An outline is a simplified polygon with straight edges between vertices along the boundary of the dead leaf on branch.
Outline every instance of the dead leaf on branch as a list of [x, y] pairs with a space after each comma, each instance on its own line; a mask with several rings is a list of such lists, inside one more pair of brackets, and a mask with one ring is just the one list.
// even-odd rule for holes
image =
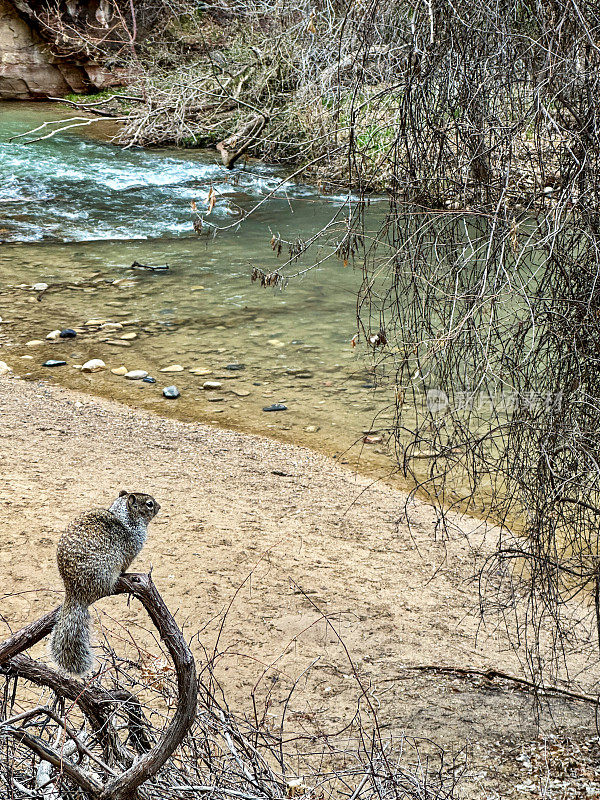
[[255, 267], [252, 271], [251, 276], [251, 282], [259, 282], [262, 288], [273, 286], [274, 287], [279, 286], [283, 286], [284, 277], [276, 271], [270, 273], [266, 273], [259, 268]]

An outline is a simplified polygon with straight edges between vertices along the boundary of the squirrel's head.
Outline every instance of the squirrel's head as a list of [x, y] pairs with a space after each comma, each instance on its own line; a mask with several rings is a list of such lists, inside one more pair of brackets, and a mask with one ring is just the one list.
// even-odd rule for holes
[[135, 517], [142, 517], [147, 524], [158, 512], [160, 508], [159, 504], [152, 496], [142, 493], [133, 493], [122, 490], [119, 495], [119, 498], [122, 498], [129, 514]]

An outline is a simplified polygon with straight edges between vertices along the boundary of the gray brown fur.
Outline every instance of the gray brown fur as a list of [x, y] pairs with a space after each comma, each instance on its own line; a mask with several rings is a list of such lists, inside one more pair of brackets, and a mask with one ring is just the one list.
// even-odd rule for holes
[[92, 510], [82, 515], [69, 526], [59, 541], [57, 552], [58, 568], [65, 587], [65, 600], [53, 631], [50, 646], [53, 659], [65, 671], [78, 675], [86, 674], [93, 666], [93, 657], [90, 642], [88, 607], [100, 598], [110, 594], [120, 574], [127, 569], [144, 545], [148, 524], [161, 507], [149, 494], [122, 492], [108, 510]]

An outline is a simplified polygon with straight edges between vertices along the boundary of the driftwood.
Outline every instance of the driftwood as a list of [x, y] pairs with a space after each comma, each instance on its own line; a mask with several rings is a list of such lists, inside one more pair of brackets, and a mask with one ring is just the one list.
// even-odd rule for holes
[[216, 148], [221, 155], [222, 161], [224, 165], [227, 169], [232, 169], [235, 163], [257, 140], [268, 121], [268, 117], [263, 114], [257, 114], [250, 119], [241, 129], [235, 132], [217, 144]]
[[[175, 713], [159, 741], [152, 743], [140, 703], [135, 695], [124, 689], [111, 691], [97, 685], [84, 683], [30, 658], [22, 653], [51, 633], [58, 612], [58, 608], [16, 633], [0, 646], [0, 673], [8, 677], [23, 678], [36, 685], [50, 687], [58, 698], [76, 703], [102, 747], [104, 759], [95, 756], [75, 732], [50, 709], [40, 706], [0, 723], [0, 735], [9, 735], [30, 749], [36, 757], [54, 767], [93, 800], [124, 800], [137, 797], [137, 788], [156, 774], [181, 743], [194, 722], [197, 702], [197, 682], [194, 658], [180, 630], [149, 575], [139, 574], [124, 574], [119, 579], [112, 593], [133, 595], [142, 603], [171, 656], [177, 677], [178, 699]], [[74, 743], [74, 750], [67, 751], [86, 755], [95, 764], [93, 773], [66, 757], [67, 750], [51, 746], [48, 742], [30, 734], [21, 726], [33, 716], [43, 714], [59, 723], [65, 735]], [[111, 719], [116, 704], [128, 720], [128, 738], [137, 752], [136, 756], [123, 744]]]
[[128, 269], [143, 270], [157, 272], [163, 272], [169, 270], [169, 264], [159, 265], [154, 266], [142, 264], [136, 261], [134, 261]]

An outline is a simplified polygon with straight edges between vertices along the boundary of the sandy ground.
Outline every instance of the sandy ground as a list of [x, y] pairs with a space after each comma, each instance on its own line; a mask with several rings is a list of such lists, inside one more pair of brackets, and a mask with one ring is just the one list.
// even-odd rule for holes
[[[404, 494], [356, 475], [315, 452], [262, 438], [196, 424], [181, 423], [48, 385], [8, 377], [0, 379], [0, 609], [3, 633], [16, 629], [60, 603], [61, 587], [55, 564], [55, 544], [68, 521], [91, 506], [108, 506], [122, 488], [153, 493], [163, 508], [150, 529], [148, 543], [133, 567], [141, 572], [152, 565], [155, 583], [190, 635], [199, 632], [198, 658], [202, 661], [202, 647], [212, 648], [226, 609], [228, 614], [219, 644], [218, 674], [230, 706], [242, 712], [249, 709], [252, 686], [282, 694], [309, 665], [290, 706], [291, 718], [317, 719], [322, 727], [341, 725], [355, 712], [357, 691], [345, 651], [322, 619], [322, 611], [333, 621], [363, 679], [370, 684], [385, 730], [428, 738], [453, 751], [471, 743], [474, 775], [467, 783], [464, 796], [494, 797], [489, 752], [518, 752], [520, 742], [535, 739], [537, 733], [530, 696], [507, 685], [402, 670], [406, 665], [433, 664], [499, 668], [520, 674], [517, 656], [510, 652], [502, 634], [478, 626], [476, 585], [468, 580], [476, 568], [464, 535], [443, 542], [435, 534], [433, 510], [420, 503], [410, 506], [410, 531], [403, 514]], [[586, 705], [556, 699], [542, 717], [542, 730], [593, 732], [593, 714]], [[98, 624], [133, 626], [142, 613], [119, 596], [98, 602]], [[461, 529], [479, 539], [475, 520], [460, 520]], [[520, 766], [513, 760], [516, 781]]]

